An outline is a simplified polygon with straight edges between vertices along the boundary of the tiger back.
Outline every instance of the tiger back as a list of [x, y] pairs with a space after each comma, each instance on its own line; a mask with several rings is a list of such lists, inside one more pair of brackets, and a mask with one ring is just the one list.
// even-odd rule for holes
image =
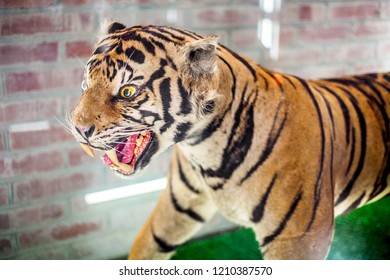
[[215, 36], [203, 37], [190, 31], [160, 26], [136, 26], [128, 28], [118, 22], [108, 26], [87, 64], [83, 84], [83, 93], [71, 116], [71, 128], [76, 139], [89, 154], [93, 155], [94, 150], [104, 150], [103, 163], [124, 177], [132, 176], [142, 170], [163, 151], [174, 145], [167, 186], [152, 213], [139, 233], [129, 255], [129, 259], [165, 259], [170, 257], [179, 246], [191, 238], [217, 211], [236, 223], [253, 229], [263, 255], [267, 259], [322, 259], [327, 256], [334, 231], [334, 217], [389, 195], [390, 101], [390, 76], [387, 72], [322, 80], [307, 80], [269, 70], [219, 44]]

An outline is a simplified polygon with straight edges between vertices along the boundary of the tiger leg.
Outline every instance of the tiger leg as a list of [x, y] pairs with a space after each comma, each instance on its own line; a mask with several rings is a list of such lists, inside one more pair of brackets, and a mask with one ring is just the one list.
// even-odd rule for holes
[[136, 238], [129, 255], [127, 259], [169, 259], [178, 247], [192, 237], [203, 225], [208, 220], [215, 214], [216, 208], [214, 204], [207, 194], [202, 189], [199, 182], [196, 178], [194, 171], [189, 163], [182, 159], [173, 162], [168, 179], [168, 184], [155, 208]]
[[[332, 195], [324, 195], [325, 191], [321, 191], [322, 195], [317, 204], [310, 204], [310, 200], [314, 197], [305, 198], [304, 196], [297, 196], [289, 202], [289, 208], [283, 209], [282, 213], [277, 219], [269, 220], [264, 224], [260, 223], [253, 227], [263, 255], [264, 259], [325, 259], [328, 254], [334, 231], [334, 216]], [[273, 217], [272, 212], [270, 216]]]

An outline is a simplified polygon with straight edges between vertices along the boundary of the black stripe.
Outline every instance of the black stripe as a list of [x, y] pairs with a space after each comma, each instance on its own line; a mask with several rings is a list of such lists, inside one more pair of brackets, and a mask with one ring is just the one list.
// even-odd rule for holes
[[139, 114], [140, 113], [143, 120], [146, 121], [145, 118], [149, 117], [153, 117], [154, 118], [152, 122], [149, 124], [147, 125], [154, 125], [156, 121], [157, 121], [161, 120], [160, 116], [156, 113], [152, 111], [146, 110], [138, 110]]
[[360, 128], [360, 148], [361, 146], [360, 156], [357, 167], [351, 179], [340, 195], [336, 201], [336, 206], [342, 202], [347, 198], [351, 191], [353, 187], [363, 168], [366, 152], [366, 144], [367, 138], [366, 140], [367, 135], [366, 134], [367, 132], [365, 119], [356, 99], [345, 89], [341, 88], [349, 97], [358, 117]]
[[345, 125], [345, 132], [346, 142], [348, 146], [350, 142], [350, 132], [351, 128], [349, 111], [345, 103], [336, 92], [329, 88], [329, 87], [321, 85], [320, 87], [328, 92], [334, 96], [338, 102], [342, 111]]
[[342, 213], [343, 215], [346, 214], [351, 211], [357, 208], [360, 204], [364, 197], [366, 193], [365, 192], [357, 199]]
[[[216, 170], [210, 169], [204, 170], [204, 175], [211, 177], [215, 177], [228, 179], [232, 174], [244, 160], [251, 146], [254, 132], [254, 118], [253, 120], [254, 108], [252, 104], [248, 109], [246, 107], [249, 103], [244, 102], [247, 91], [247, 83], [242, 94], [239, 106], [235, 113], [233, 125], [226, 145], [224, 149], [220, 167]], [[241, 127], [243, 123], [246, 127]]]
[[161, 50], [164, 52], [166, 52], [166, 49], [164, 44], [158, 41], [153, 38], [149, 39], [151, 40], [151, 42]]
[[106, 54], [115, 48], [117, 44], [106, 44], [102, 45], [98, 47], [97, 48], [94, 52], [93, 55], [100, 54]]
[[307, 227], [307, 231], [309, 231], [315, 219], [320, 199], [320, 180], [323, 172], [325, 152], [325, 134], [323, 121], [321, 111], [318, 103], [312, 91], [306, 81], [303, 80], [298, 78], [298, 79], [302, 85], [303, 85], [310, 97], [316, 110], [317, 116], [317, 117], [319, 124], [321, 136], [321, 151], [319, 163], [319, 168], [316, 180], [314, 187], [314, 205], [312, 214], [311, 219]]
[[160, 84], [159, 90], [160, 92], [162, 102], [163, 110], [163, 118], [165, 123], [160, 129], [160, 133], [164, 133], [174, 122], [174, 118], [172, 116], [169, 112], [171, 100], [170, 78], [165, 78]]
[[184, 173], [180, 160], [178, 160], [178, 168], [180, 179], [187, 188], [192, 192], [196, 194], [200, 194], [200, 191], [195, 188], [189, 181], [185, 174]]
[[139, 64], [143, 64], [145, 60], [145, 56], [144, 53], [133, 46], [127, 49], [126, 49], [125, 53], [128, 58], [135, 62]]
[[260, 76], [264, 82], [265, 86], [265, 91], [268, 91], [269, 89], [269, 87], [268, 78], [264, 77], [263, 75], [259, 74], [259, 78]]
[[183, 208], [178, 202], [177, 199], [174, 194], [173, 191], [172, 187], [170, 187], [170, 194], [172, 203], [176, 211], [186, 215], [192, 219], [198, 222], [203, 223], [204, 221], [204, 219], [198, 214], [192, 210]]
[[158, 30], [160, 32], [166, 34], [170, 36], [174, 39], [178, 41], [184, 41], [185, 39], [184, 37], [180, 36], [178, 36], [169, 31], [165, 29], [167, 27], [158, 26], [154, 26], [154, 28]]
[[228, 112], [231, 110], [236, 90], [236, 77], [231, 66], [230, 65], [224, 58], [219, 56], [219, 57], [226, 65], [229, 68], [233, 82], [232, 84], [231, 91], [232, 98], [230, 102], [226, 107], [226, 109], [223, 113], [221, 117], [212, 120], [200, 134], [200, 136], [193, 142], [189, 144], [192, 145], [197, 145], [204, 141], [213, 135], [214, 132], [218, 130]]
[[122, 54], [123, 52], [123, 47], [122, 42], [123, 41], [119, 40], [115, 49], [115, 52], [118, 54]]
[[192, 128], [192, 123], [188, 122], [183, 122], [185, 123], [179, 123], [176, 128], [174, 139], [174, 142], [177, 143], [183, 141], [187, 136], [188, 131]]
[[193, 32], [186, 30], [177, 29], [172, 27], [169, 28], [171, 29], [186, 36], [190, 37], [196, 40], [202, 39], [203, 37]]
[[172, 39], [162, 34], [155, 31], [149, 30], [145, 30], [145, 29], [141, 31], [144, 33], [146, 33], [155, 37], [168, 43], [170, 42], [177, 45], [182, 45], [182, 41], [179, 42]]
[[279, 127], [276, 128], [276, 124], [279, 117], [280, 109], [280, 105], [279, 103], [271, 129], [268, 135], [265, 147], [256, 163], [251, 167], [247, 173], [244, 178], [241, 179], [240, 184], [241, 185], [242, 185], [244, 181], [248, 179], [268, 158], [269, 156], [272, 152], [280, 136], [285, 124], [287, 118], [287, 114], [285, 113]]
[[224, 64], [229, 68], [229, 72], [230, 72], [233, 83], [232, 82], [231, 92], [231, 96], [234, 97], [236, 90], [236, 76], [231, 65], [225, 60], [222, 56], [218, 55], [219, 59], [221, 59]]
[[155, 55], [155, 46], [147, 39], [141, 36], [134, 31], [130, 31], [130, 32], [125, 33], [120, 36], [122, 40], [128, 41], [131, 40], [136, 41], [142, 43], [142, 44], [146, 50], [148, 52], [153, 55]]
[[252, 216], [251, 221], [255, 223], [259, 223], [261, 220], [263, 216], [266, 203], [270, 193], [273, 187], [277, 177], [277, 174], [275, 174], [272, 179], [270, 183], [262, 197], [259, 204], [256, 206], [252, 212]]
[[345, 174], [346, 175], [348, 174], [352, 165], [354, 159], [355, 153], [355, 146], [356, 138], [355, 133], [355, 129], [353, 126], [352, 131], [352, 139], [350, 155], [349, 161], [347, 167]]
[[358, 90], [365, 94], [368, 98], [373, 98], [372, 96], [368, 96], [366, 91], [362, 90], [361, 86], [367, 86], [370, 90], [372, 92], [376, 95], [382, 105], [386, 103], [381, 94], [379, 90], [374, 85], [375, 81], [373, 78], [368, 75], [363, 75], [359, 76], [352, 76], [351, 79], [335, 79], [335, 82], [348, 86], [354, 87]]
[[265, 237], [262, 244], [260, 245], [265, 246], [273, 241], [285, 228], [288, 222], [291, 218], [295, 211], [302, 197], [302, 192], [299, 192], [296, 196], [288, 211], [283, 218], [280, 224], [279, 225], [272, 234]]
[[284, 79], [286, 79], [291, 85], [294, 89], [296, 89], [296, 85], [292, 82], [288, 75], [282, 75]]
[[190, 100], [190, 96], [188, 92], [185, 89], [182, 83], [182, 81], [180, 78], [177, 80], [177, 84], [181, 98], [180, 110], [178, 114], [179, 115], [187, 115], [191, 113], [192, 112], [192, 108]]
[[153, 238], [156, 243], [157, 243], [160, 248], [160, 252], [164, 253], [168, 253], [176, 250], [180, 245], [171, 245], [169, 244], [165, 241], [160, 238], [153, 232]]
[[283, 91], [283, 86], [281, 82], [270, 72], [264, 69], [263, 69], [265, 73], [267, 73], [274, 81], [279, 87], [279, 88], [283, 93], [284, 89]]
[[390, 82], [390, 73], [385, 73], [383, 76], [383, 78], [389, 82]]
[[379, 99], [379, 103], [384, 106], [386, 103], [386, 102], [383, 98], [383, 97], [378, 89], [375, 85], [375, 80], [373, 80], [369, 78], [362, 76], [358, 76], [360, 77], [355, 77], [359, 80], [365, 83], [363, 84], [368, 87], [377, 97]]
[[154, 93], [153, 83], [154, 81], [163, 77], [164, 77], [166, 72], [165, 73], [164, 67], [168, 65], [167, 61], [165, 59], [161, 59], [160, 62], [160, 68], [154, 72], [152, 74], [149, 79], [145, 84], [146, 87], [149, 88], [152, 93]]
[[[320, 95], [325, 103], [329, 116], [331, 120], [332, 126], [332, 134], [335, 139], [335, 133], [336, 133], [335, 129], [335, 125], [334, 118], [331, 106], [330, 106], [329, 102], [326, 97], [322, 94]], [[315, 89], [321, 93], [321, 92], [318, 88], [314, 87]]]
[[226, 47], [222, 45], [219, 45], [227, 51], [238, 60], [249, 70], [253, 77], [254, 81], [258, 80], [257, 79], [257, 75], [255, 69], [251, 66], [249, 62], [242, 57], [240, 56], [236, 53]]

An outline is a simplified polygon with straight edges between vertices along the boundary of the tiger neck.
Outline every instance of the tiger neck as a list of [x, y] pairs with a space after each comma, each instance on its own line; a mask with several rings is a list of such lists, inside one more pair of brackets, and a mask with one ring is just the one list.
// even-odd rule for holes
[[[232, 173], [244, 160], [254, 140], [255, 126], [255, 119], [265, 119], [262, 114], [270, 110], [266, 108], [269, 104], [273, 108], [272, 100], [268, 100], [266, 92], [266, 84], [257, 75], [264, 70], [249, 60], [241, 61], [237, 61], [236, 57], [232, 58], [230, 54], [225, 52], [221, 54], [218, 62], [219, 76], [219, 85], [218, 92], [222, 97], [222, 102], [213, 118], [202, 124], [195, 137], [178, 144], [181, 150], [188, 160], [194, 165], [199, 167], [206, 176], [211, 177], [223, 178]], [[232, 65], [227, 61], [233, 61]], [[257, 137], [256, 141], [261, 142]]]

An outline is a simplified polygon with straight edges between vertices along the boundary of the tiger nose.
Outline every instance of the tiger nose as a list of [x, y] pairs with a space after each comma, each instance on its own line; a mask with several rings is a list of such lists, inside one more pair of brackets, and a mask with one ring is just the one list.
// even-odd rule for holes
[[86, 140], [88, 140], [93, 134], [95, 130], [95, 125], [90, 125], [92, 126], [82, 127], [76, 127], [77, 132]]

